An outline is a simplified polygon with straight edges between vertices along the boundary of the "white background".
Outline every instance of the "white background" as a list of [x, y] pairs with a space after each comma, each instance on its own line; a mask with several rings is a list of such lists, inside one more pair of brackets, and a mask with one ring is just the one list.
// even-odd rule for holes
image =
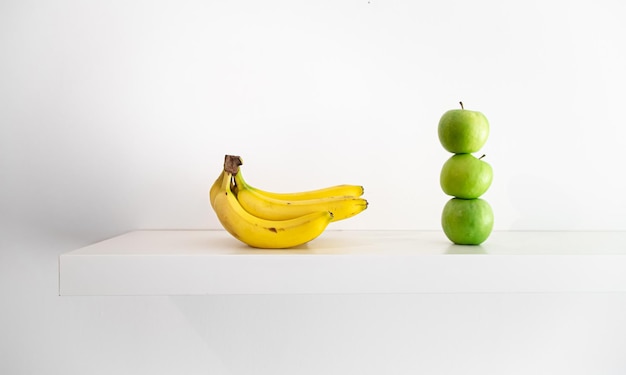
[[626, 3], [619, 1], [446, 1], [432, 2], [371, 0], [347, 1], [0, 1], [0, 369], [1, 374], [348, 374], [405, 374], [423, 371], [430, 374], [624, 374], [626, 362], [621, 356], [626, 345], [626, 295], [436, 295], [65, 298], [57, 296], [57, 255], [129, 230], [144, 228], [220, 228], [207, 202], [207, 190], [220, 171], [225, 153], [242, 155], [247, 181], [266, 190], [301, 190], [339, 183], [364, 184], [370, 207], [361, 215], [334, 225], [334, 229], [400, 229], [439, 230], [439, 214], [447, 199], [438, 186], [439, 169], [449, 156], [438, 143], [436, 129], [440, 114], [464, 101], [466, 108], [482, 111], [491, 121], [491, 135], [482, 151], [494, 169], [495, 181], [484, 197], [494, 208], [497, 230], [626, 230], [626, 179], [622, 178], [626, 135], [623, 111], [626, 82]]

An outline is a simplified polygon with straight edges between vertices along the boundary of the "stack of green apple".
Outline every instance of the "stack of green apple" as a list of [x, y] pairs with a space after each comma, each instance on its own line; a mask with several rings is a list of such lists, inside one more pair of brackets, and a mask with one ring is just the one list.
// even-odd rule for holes
[[444, 149], [453, 154], [443, 165], [440, 176], [440, 185], [445, 194], [453, 197], [445, 205], [442, 213], [441, 222], [443, 230], [448, 239], [458, 245], [478, 245], [484, 242], [490, 235], [493, 227], [494, 217], [492, 209], [488, 202], [480, 197], [487, 191], [491, 184], [493, 176], [492, 167], [483, 160], [484, 156], [478, 157], [472, 155], [482, 149], [489, 135], [489, 122], [482, 112], [464, 109], [462, 102], [461, 108], [449, 110], [442, 115], [438, 125], [438, 133], [439, 139]]

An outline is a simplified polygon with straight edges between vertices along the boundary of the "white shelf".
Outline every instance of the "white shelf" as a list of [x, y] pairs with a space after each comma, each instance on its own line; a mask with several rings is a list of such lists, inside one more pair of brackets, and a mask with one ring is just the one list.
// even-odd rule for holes
[[453, 246], [441, 232], [399, 231], [327, 231], [315, 240], [299, 248], [287, 250], [263, 250], [250, 248], [240, 243], [223, 231], [181, 230], [143, 230], [131, 232], [61, 255], [59, 259], [59, 294], [68, 296], [86, 295], [200, 295], [225, 294], [427, 293], [626, 292], [626, 232], [496, 232], [481, 246]]

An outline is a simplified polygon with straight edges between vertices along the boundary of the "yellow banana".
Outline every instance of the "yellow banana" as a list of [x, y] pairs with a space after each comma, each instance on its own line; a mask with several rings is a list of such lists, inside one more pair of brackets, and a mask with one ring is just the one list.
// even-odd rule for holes
[[252, 190], [259, 194], [272, 198], [292, 201], [295, 200], [307, 200], [334, 197], [348, 197], [346, 196], [358, 197], [362, 196], [364, 192], [363, 186], [357, 185], [344, 184], [332, 186], [314, 190], [300, 192], [286, 193], [281, 193], [265, 191], [249, 185], [244, 179], [240, 169], [239, 172], [234, 175], [236, 185]]
[[308, 242], [319, 236], [326, 228], [332, 219], [333, 215], [330, 211], [319, 211], [288, 220], [268, 220], [259, 218], [248, 213], [239, 203], [232, 191], [231, 187], [233, 175], [224, 170], [220, 186], [212, 200], [212, 205], [222, 226], [234, 237], [252, 247], [263, 248], [291, 248]]
[[213, 207], [213, 202], [215, 197], [219, 191], [221, 187], [222, 181], [225, 173], [223, 169], [222, 171], [218, 177], [214, 182], [210, 189], [209, 199], [212, 207]]
[[329, 211], [333, 213], [333, 221], [337, 221], [349, 218], [363, 212], [367, 207], [367, 202], [364, 198], [350, 196], [342, 197], [330, 197], [302, 200], [288, 200], [278, 199], [266, 196], [259, 193], [257, 191], [246, 186], [236, 185], [235, 192], [236, 197], [241, 206], [248, 212], [257, 217], [270, 220], [286, 220], [301, 216], [312, 212], [323, 211]]

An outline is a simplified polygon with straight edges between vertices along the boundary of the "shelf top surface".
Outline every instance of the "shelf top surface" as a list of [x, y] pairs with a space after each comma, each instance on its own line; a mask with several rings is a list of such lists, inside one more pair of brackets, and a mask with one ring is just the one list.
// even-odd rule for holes
[[452, 244], [441, 231], [352, 231], [328, 230], [315, 240], [296, 248], [277, 250], [251, 248], [235, 239], [223, 230], [136, 230], [63, 254], [62, 256], [107, 255], [132, 255], [199, 256], [236, 255], [290, 256], [313, 255], [401, 255], [405, 256], [434, 255], [626, 255], [626, 232], [562, 232], [494, 231], [484, 243], [478, 246], [462, 246]]

